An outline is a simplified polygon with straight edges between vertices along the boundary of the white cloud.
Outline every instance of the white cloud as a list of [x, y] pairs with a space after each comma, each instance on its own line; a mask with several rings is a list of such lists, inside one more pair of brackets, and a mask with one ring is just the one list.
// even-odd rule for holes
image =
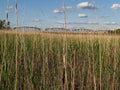
[[110, 17], [108, 15], [104, 15], [100, 17], [104, 19]]
[[[79, 24], [84, 25], [98, 25], [99, 23], [94, 21], [91, 21], [87, 22], [69, 22], [65, 24], [75, 24], [75, 25]], [[64, 21], [57, 21], [57, 24], [64, 24]]]
[[73, 10], [73, 7], [69, 6], [66, 6], [61, 8], [68, 10]]
[[109, 22], [104, 22], [105, 25], [109, 25], [111, 23]]
[[37, 18], [32, 21], [34, 22], [38, 22], [43, 21], [38, 18]]
[[100, 23], [93, 21], [89, 21], [88, 24], [92, 25], [96, 24], [94, 25], [97, 25]]
[[89, 23], [85, 22], [70, 22], [70, 24], [78, 24], [87, 25]]
[[6, 15], [7, 13], [11, 13], [11, 9], [13, 9], [13, 6], [8, 6], [6, 12], [5, 10]]
[[115, 22], [104, 22], [105, 25], [117, 25], [119, 23]]
[[119, 23], [115, 22], [112, 22], [112, 25], [117, 25]]
[[113, 9], [117, 9], [120, 8], [120, 4], [114, 4], [110, 7]]
[[11, 11], [10, 10], [6, 10], [5, 13], [6, 14], [11, 13]]
[[64, 24], [64, 21], [57, 21], [57, 24]]
[[86, 9], [97, 9], [96, 5], [92, 4], [88, 2], [82, 2], [78, 4], [77, 7], [77, 8]]
[[85, 14], [78, 14], [78, 17], [82, 18], [86, 18], [89, 17]]
[[57, 13], [62, 13], [66, 10], [67, 11], [72, 11], [73, 9], [74, 8], [70, 6], [66, 6], [58, 9], [56, 9], [52, 12]]
[[52, 12], [57, 13], [62, 13], [65, 12], [61, 9], [56, 9]]
[[13, 9], [13, 6], [8, 6], [8, 9]]

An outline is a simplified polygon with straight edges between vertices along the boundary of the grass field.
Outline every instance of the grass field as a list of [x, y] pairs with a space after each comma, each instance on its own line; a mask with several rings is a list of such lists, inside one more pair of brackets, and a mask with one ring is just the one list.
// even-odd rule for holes
[[16, 32], [7, 31], [5, 32], [0, 32], [0, 90], [120, 90], [120, 36], [116, 35], [105, 35], [99, 34], [101, 35], [87, 34], [62, 34], [64, 33], [58, 34], [50, 33], [28, 32], [20, 32], [16, 33]]

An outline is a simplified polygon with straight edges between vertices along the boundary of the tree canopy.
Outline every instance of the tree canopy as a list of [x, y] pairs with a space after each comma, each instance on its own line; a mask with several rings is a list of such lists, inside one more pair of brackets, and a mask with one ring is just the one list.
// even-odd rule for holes
[[109, 30], [111, 31], [108, 31], [108, 33], [113, 34], [120, 34], [120, 28], [117, 29], [113, 31]]
[[6, 29], [10, 29], [10, 23], [9, 20], [6, 24], [6, 20], [0, 20], [0, 30]]

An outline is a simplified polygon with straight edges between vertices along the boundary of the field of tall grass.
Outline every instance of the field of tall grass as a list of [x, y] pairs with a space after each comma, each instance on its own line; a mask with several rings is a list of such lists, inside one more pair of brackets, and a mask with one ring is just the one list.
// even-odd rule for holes
[[77, 34], [58, 34], [50, 33], [28, 32], [17, 32], [19, 33], [5, 31], [7, 32], [0, 32], [0, 90], [120, 90], [120, 36], [114, 35], [105, 35]]

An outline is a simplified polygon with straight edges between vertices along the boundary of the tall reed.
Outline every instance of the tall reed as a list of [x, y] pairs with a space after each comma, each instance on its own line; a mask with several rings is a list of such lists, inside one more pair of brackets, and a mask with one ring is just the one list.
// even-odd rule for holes
[[[120, 36], [114, 35], [97, 35], [67, 34], [66, 46], [62, 45], [65, 43], [64, 40], [65, 35], [63, 34], [40, 33], [38, 32], [12, 32], [8, 31], [6, 32], [0, 32], [0, 60], [1, 58], [0, 65], [0, 90], [12, 90], [14, 89], [19, 90], [17, 89], [23, 90], [21, 89], [28, 90], [61, 90], [65, 89], [72, 90], [96, 90], [100, 89], [103, 90], [108, 90], [112, 89], [119, 90], [120, 88], [119, 84], [120, 82], [120, 66], [119, 68], [120, 60]], [[66, 61], [64, 64], [63, 60], [63, 55], [65, 55], [65, 59]], [[63, 83], [65, 79], [63, 78], [66, 78], [65, 85]], [[18, 35], [17, 40], [16, 39], [16, 35]], [[65, 72], [64, 70], [64, 66], [65, 64]], [[65, 48], [65, 51], [62, 49]]]

